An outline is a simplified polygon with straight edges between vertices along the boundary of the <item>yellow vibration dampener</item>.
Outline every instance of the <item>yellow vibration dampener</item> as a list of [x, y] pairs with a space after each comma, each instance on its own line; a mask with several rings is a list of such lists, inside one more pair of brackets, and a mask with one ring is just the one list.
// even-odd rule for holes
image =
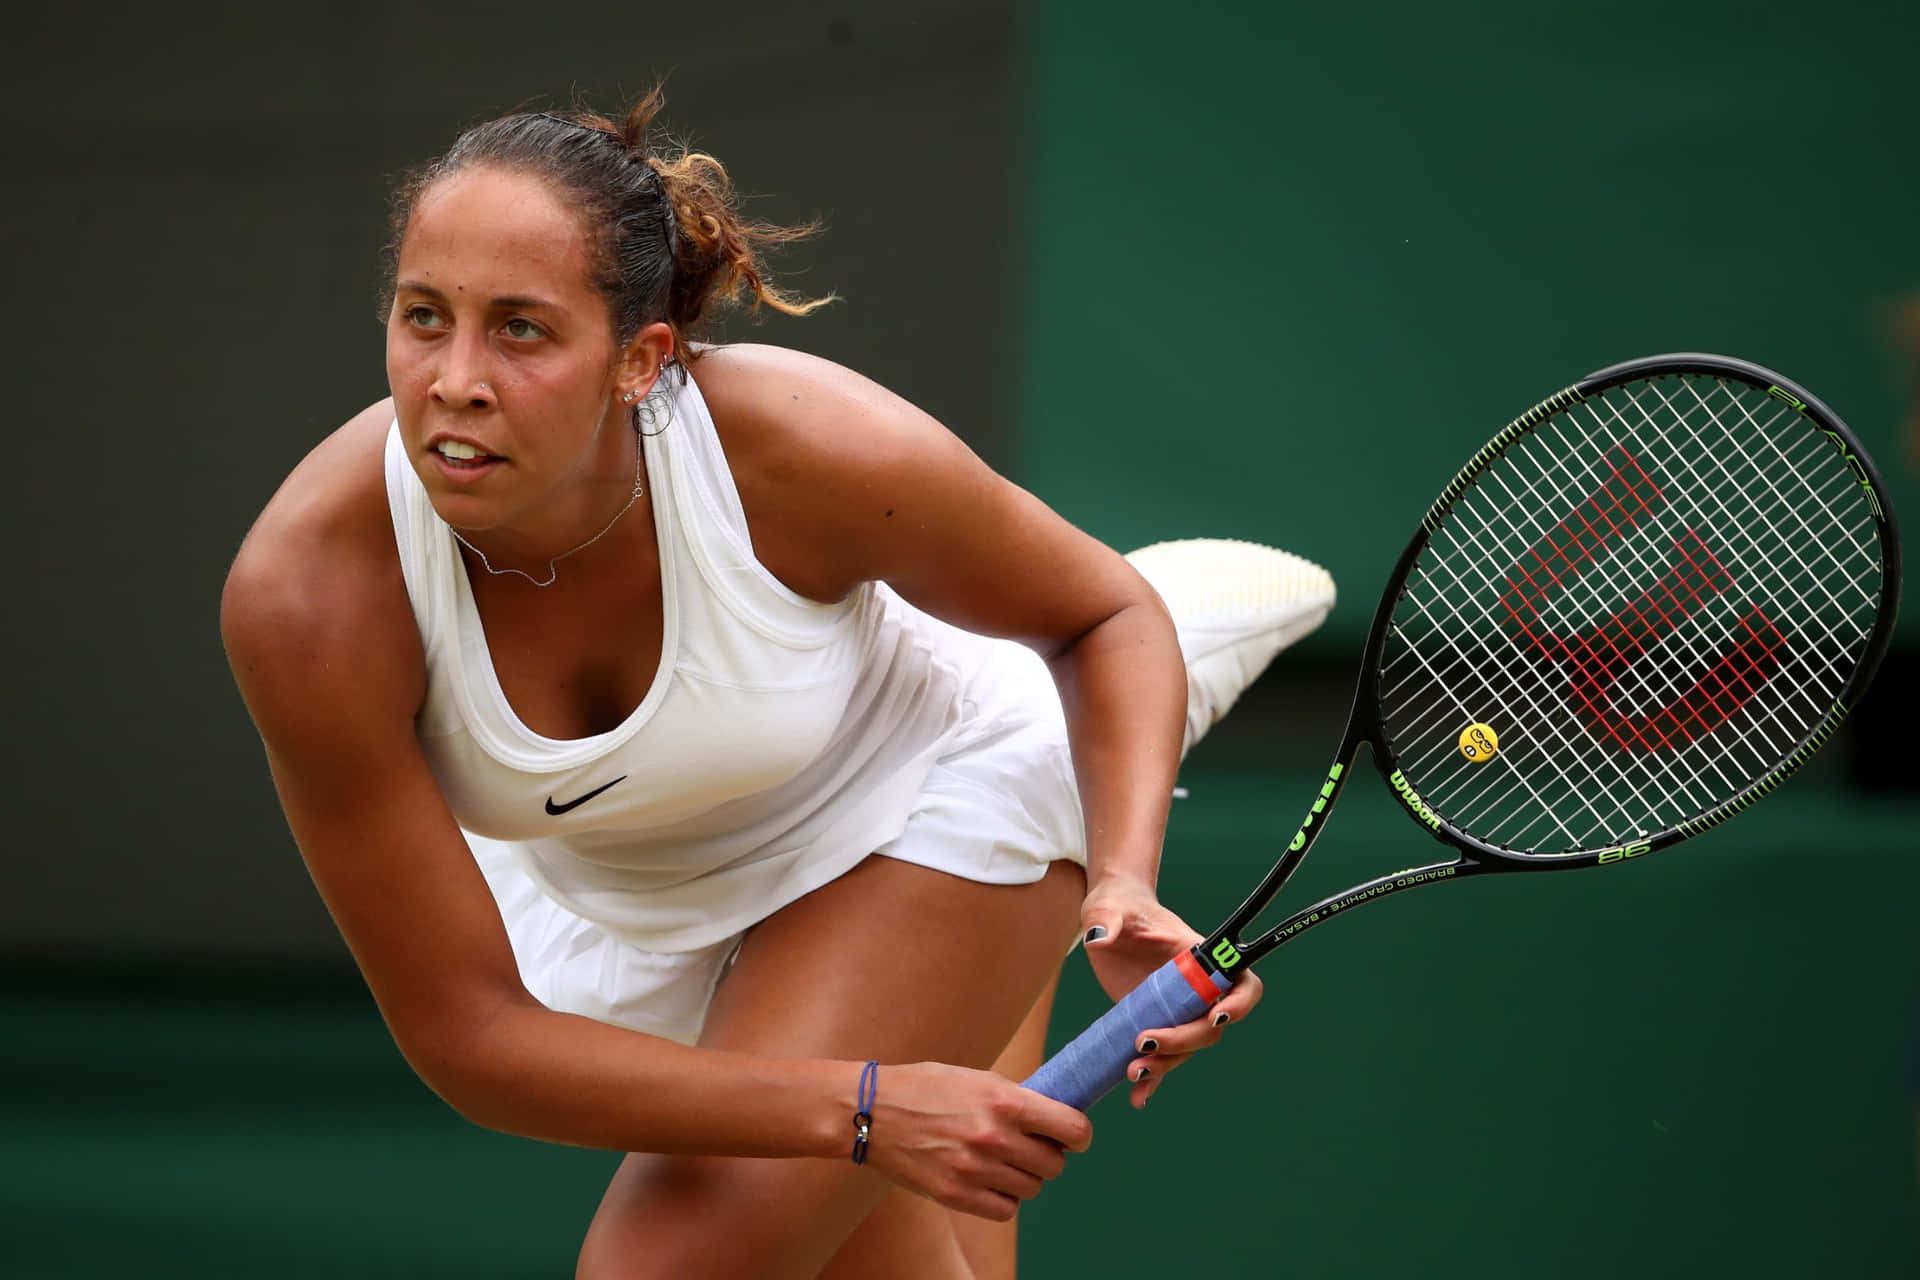
[[1463, 730], [1459, 738], [1459, 748], [1462, 755], [1470, 761], [1481, 763], [1491, 759], [1499, 750], [1498, 738], [1491, 726], [1484, 723], [1473, 723]]

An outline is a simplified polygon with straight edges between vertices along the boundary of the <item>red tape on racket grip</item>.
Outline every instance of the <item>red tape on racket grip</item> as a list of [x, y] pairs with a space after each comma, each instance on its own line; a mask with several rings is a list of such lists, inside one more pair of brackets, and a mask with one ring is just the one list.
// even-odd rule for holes
[[1174, 960], [1170, 960], [1047, 1061], [1023, 1086], [1084, 1111], [1123, 1079], [1128, 1062], [1138, 1056], [1135, 1049], [1140, 1032], [1175, 1026], [1198, 1019], [1232, 984], [1225, 976], [1205, 978], [1212, 997], [1204, 998], [1189, 980], [1180, 959], [1194, 960], [1184, 949]]
[[[1221, 976], [1216, 982], [1216, 976], [1207, 969], [1190, 950], [1182, 950], [1175, 956], [1173, 961], [1196, 995], [1208, 1006], [1218, 1001], [1231, 987], [1231, 981]], [[1224, 982], [1224, 986], [1217, 983]]]

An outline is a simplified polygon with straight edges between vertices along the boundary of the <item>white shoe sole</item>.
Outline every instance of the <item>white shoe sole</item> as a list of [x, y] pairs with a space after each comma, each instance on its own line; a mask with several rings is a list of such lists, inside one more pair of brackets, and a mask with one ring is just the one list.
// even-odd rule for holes
[[1318, 628], [1334, 605], [1337, 591], [1327, 570], [1296, 555], [1252, 542], [1222, 539], [1188, 539], [1155, 544], [1129, 553], [1126, 558], [1159, 593], [1174, 620], [1189, 677], [1187, 722], [1182, 751], [1188, 751], [1226, 712], [1280, 651]]

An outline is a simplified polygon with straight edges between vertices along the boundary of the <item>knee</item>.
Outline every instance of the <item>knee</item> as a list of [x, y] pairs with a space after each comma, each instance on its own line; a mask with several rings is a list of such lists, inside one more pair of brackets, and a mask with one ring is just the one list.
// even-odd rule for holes
[[674, 1280], [695, 1276], [717, 1280], [814, 1275], [869, 1208], [865, 1186], [849, 1186], [811, 1161], [763, 1161], [707, 1157], [629, 1156], [622, 1164], [590, 1224], [576, 1264], [576, 1280]]
[[707, 1273], [693, 1247], [708, 1230], [707, 1216], [715, 1211], [725, 1189], [724, 1181], [701, 1168], [708, 1161], [660, 1156], [630, 1155], [623, 1161], [589, 1225], [576, 1266], [576, 1280], [640, 1280]]

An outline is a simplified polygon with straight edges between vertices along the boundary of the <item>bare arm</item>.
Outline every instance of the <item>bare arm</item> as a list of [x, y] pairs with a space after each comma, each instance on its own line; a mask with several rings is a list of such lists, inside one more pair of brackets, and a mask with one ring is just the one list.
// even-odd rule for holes
[[313, 879], [362, 970], [401, 1051], [425, 1082], [467, 1117], [490, 1127], [549, 1140], [639, 1150], [717, 1149], [759, 1155], [830, 1154], [844, 1135], [845, 1070], [831, 1063], [778, 1063], [706, 1053], [545, 1009], [524, 990], [495, 904], [415, 740], [411, 721], [424, 690], [424, 659], [386, 530], [384, 560], [349, 542], [340, 554], [294, 556], [270, 509], [231, 571], [222, 603], [222, 628], [232, 668], [262, 737], [280, 800]]
[[[1088, 838], [1088, 888], [1081, 912], [1089, 959], [1107, 992], [1117, 999], [1200, 935], [1156, 900], [1157, 875], [1183, 734], [1188, 679], [1174, 627], [1158, 594], [1120, 555], [1070, 524], [1020, 487], [997, 475], [933, 418], [869, 381], [832, 364], [775, 348], [716, 349], [698, 364], [702, 389], [720, 425], [762, 562], [788, 585], [816, 599], [837, 599], [862, 581], [883, 580], [928, 612], [974, 632], [1022, 641], [1047, 659], [1062, 700]], [[1244, 1018], [1263, 996], [1260, 979], [1250, 973], [1201, 1021], [1151, 1032], [1156, 1048], [1130, 1065], [1132, 1103], [1141, 1106], [1168, 1071], [1219, 1038], [1224, 1021]]]
[[[357, 420], [315, 454], [263, 516], [231, 571], [222, 601], [222, 630], [233, 672], [263, 739], [276, 788], [310, 873], [361, 969], [403, 1055], [425, 1082], [465, 1116], [485, 1126], [545, 1140], [623, 1150], [739, 1155], [844, 1157], [858, 1063], [765, 1058], [697, 1049], [546, 1009], [525, 991], [493, 899], [418, 745], [411, 721], [425, 690], [424, 658], [396, 561], [377, 470], [365, 493], [330, 494], [316, 477], [355, 471], [383, 423]], [[1087, 1141], [1081, 1117], [1039, 1111], [989, 1074], [930, 1068], [923, 1086], [961, 1114], [999, 1114], [989, 1144], [1037, 1131], [1077, 1148]], [[893, 1093], [912, 1099], [914, 1077], [899, 1067]], [[958, 1207], [982, 1211], [970, 1188], [948, 1197]], [[901, 1180], [930, 1182], [947, 1171], [906, 1170]]]
[[1091, 888], [1122, 883], [1148, 889], [1153, 885], [1177, 766], [1186, 706], [1186, 674], [1172, 622], [1157, 594], [1118, 553], [1071, 525], [1029, 493], [997, 474], [933, 418], [862, 377], [827, 362], [772, 348], [730, 347], [711, 352], [697, 365], [702, 388], [722, 429], [763, 562], [789, 585], [815, 599], [837, 599], [861, 581], [883, 580], [926, 611], [973, 632], [1019, 640], [1047, 658], [1062, 697], [1088, 829]]

